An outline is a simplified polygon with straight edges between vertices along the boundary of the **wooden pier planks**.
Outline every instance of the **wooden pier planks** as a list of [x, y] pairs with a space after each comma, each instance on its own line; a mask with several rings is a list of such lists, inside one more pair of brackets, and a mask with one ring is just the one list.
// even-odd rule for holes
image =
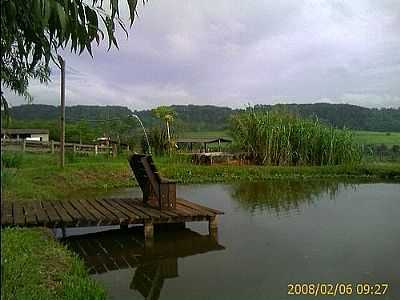
[[223, 212], [181, 199], [177, 199], [176, 204], [176, 208], [165, 210], [159, 210], [144, 203], [138, 199], [120, 198], [116, 199], [80, 200], [48, 201], [33, 201], [29, 202], [25, 201], [2, 201], [1, 206], [1, 226], [43, 226], [52, 228], [57, 227], [97, 226], [106, 225], [139, 224], [150, 223], [168, 223], [198, 221], [206, 221]]

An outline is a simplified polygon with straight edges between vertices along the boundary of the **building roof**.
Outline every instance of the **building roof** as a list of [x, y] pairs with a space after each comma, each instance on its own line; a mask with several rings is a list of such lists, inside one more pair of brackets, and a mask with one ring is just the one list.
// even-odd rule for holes
[[1, 128], [1, 133], [4, 134], [49, 134], [49, 130], [47, 129], [18, 129], [6, 128], [8, 129]]
[[218, 137], [212, 137], [210, 138], [185, 138], [177, 139], [176, 143], [215, 143], [219, 142], [223, 143], [224, 142], [229, 143], [233, 141], [231, 140], [226, 138]]

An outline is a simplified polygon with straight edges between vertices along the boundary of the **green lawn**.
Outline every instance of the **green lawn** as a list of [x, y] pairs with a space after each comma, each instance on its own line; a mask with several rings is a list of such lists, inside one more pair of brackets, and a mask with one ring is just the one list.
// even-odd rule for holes
[[354, 131], [355, 141], [361, 144], [385, 144], [389, 146], [396, 145], [400, 145], [400, 132], [385, 132], [363, 131]]
[[[77, 196], [84, 197], [83, 190], [91, 195], [104, 192], [113, 188], [133, 186], [134, 182], [125, 156], [121, 156], [115, 159], [110, 159], [103, 157], [76, 157], [73, 159], [66, 159], [66, 165], [64, 169], [61, 169], [58, 164], [58, 155], [46, 153], [26, 153], [22, 155], [17, 152], [16, 156], [20, 156], [18, 166], [19, 167], [2, 169], [2, 196], [5, 199], [41, 199], [45, 200], [52, 199], [72, 198]], [[13, 156], [10, 152], [5, 155]]]
[[89, 278], [88, 274], [81, 260], [74, 254], [52, 238], [49, 233], [42, 229], [31, 229], [13, 228], [13, 229], [1, 229], [1, 299], [8, 300], [98, 300], [106, 299], [105, 290], [93, 280]]

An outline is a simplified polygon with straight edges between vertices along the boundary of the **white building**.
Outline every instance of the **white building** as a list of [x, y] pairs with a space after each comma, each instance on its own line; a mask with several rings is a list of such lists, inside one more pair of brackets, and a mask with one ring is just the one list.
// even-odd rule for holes
[[48, 142], [49, 140], [49, 130], [47, 129], [3, 129], [2, 127], [1, 132], [1, 140], [6, 139], [17, 140], [38, 141]]

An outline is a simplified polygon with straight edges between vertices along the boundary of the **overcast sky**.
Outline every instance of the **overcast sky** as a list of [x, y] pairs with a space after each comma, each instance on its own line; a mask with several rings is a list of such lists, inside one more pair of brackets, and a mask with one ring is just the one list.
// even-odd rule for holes
[[[128, 41], [121, 31], [119, 42], [120, 50], [106, 51], [106, 43], [94, 52], [94, 60], [87, 54], [76, 56], [66, 53], [67, 73], [67, 105], [121, 105], [136, 109], [147, 109], [163, 104], [208, 104], [235, 107], [242, 107], [251, 104], [331, 102], [329, 103], [348, 103], [370, 107], [400, 107], [400, 1], [371, 0], [319, 1], [315, 0], [265, 1], [243, 1], [223, 0], [213, 1], [151, 0], [144, 6], [138, 5], [139, 18], [130, 30]], [[35, 98], [34, 102], [57, 105], [59, 101], [59, 73], [54, 69], [51, 83], [46, 87], [37, 83], [31, 83], [30, 92]], [[23, 99], [9, 95], [11, 105], [23, 104]]]

